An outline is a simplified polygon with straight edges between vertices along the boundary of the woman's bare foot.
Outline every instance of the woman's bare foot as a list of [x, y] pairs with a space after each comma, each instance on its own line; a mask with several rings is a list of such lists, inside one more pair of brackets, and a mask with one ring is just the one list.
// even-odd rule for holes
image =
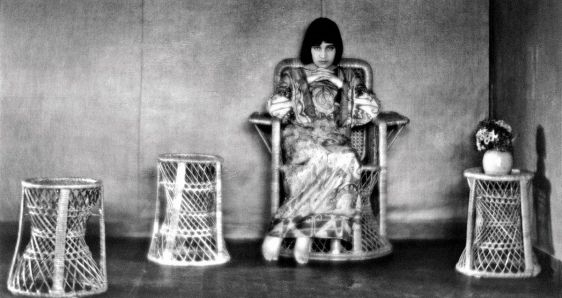
[[309, 261], [310, 248], [312, 241], [310, 237], [298, 237], [295, 244], [294, 251], [294, 257], [297, 263], [301, 264], [305, 264]]
[[262, 247], [262, 254], [266, 261], [276, 261], [278, 258], [280, 251], [281, 244], [282, 240], [280, 237], [266, 236], [263, 242]]

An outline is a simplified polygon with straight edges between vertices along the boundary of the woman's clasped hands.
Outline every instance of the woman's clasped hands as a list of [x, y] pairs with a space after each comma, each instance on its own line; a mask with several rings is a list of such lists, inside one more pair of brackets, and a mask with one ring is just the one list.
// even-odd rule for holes
[[343, 84], [343, 81], [334, 74], [334, 71], [329, 69], [325, 68], [318, 67], [318, 68], [311, 72], [311, 74], [307, 76], [307, 82], [310, 83], [317, 81], [327, 80], [334, 84], [338, 89], [342, 88]]

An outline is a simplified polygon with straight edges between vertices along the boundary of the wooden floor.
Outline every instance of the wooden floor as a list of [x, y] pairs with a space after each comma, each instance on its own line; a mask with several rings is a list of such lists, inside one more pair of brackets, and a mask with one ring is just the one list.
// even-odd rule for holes
[[[125, 239], [112, 239], [107, 241], [109, 290], [97, 297], [292, 297], [459, 297], [561, 297], [560, 281], [555, 281], [548, 269], [535, 278], [514, 280], [504, 279], [479, 279], [467, 277], [454, 271], [454, 267], [462, 250], [463, 242], [398, 242], [392, 255], [383, 259], [353, 263], [340, 263], [334, 264], [316, 263], [300, 266], [288, 259], [277, 263], [267, 263], [263, 261], [259, 252], [260, 243], [256, 241], [227, 241], [232, 260], [224, 265], [208, 267], [165, 267], [147, 261], [146, 254], [149, 243], [145, 240]], [[0, 277], [0, 297], [11, 297], [5, 284], [15, 243], [13, 238], [4, 238], [0, 245], [1, 266]]]

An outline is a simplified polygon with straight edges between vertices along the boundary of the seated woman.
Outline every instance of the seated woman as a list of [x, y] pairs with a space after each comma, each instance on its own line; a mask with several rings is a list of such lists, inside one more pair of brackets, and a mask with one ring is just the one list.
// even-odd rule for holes
[[284, 71], [274, 94], [268, 101], [267, 110], [274, 117], [281, 119], [286, 126], [283, 131], [283, 141], [282, 145], [287, 161], [284, 167], [285, 178], [289, 189], [286, 199], [274, 216], [262, 246], [263, 257], [268, 261], [277, 260], [283, 238], [296, 238], [294, 256], [297, 262], [303, 264], [308, 262], [311, 241], [311, 237], [350, 240], [352, 235], [351, 226], [358, 194], [358, 187], [360, 180], [360, 165], [355, 151], [351, 148], [349, 136], [351, 127], [366, 124], [378, 114], [379, 104], [375, 95], [366, 88], [362, 77], [350, 69], [343, 69], [337, 66], [343, 54], [343, 44], [338, 26], [328, 18], [318, 18], [311, 23], [305, 34], [299, 58], [305, 67]]

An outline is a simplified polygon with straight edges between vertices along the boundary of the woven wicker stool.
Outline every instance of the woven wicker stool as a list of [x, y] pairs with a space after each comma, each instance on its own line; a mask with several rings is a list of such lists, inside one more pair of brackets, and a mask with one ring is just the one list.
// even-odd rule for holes
[[[484, 174], [480, 168], [472, 168], [464, 172], [470, 187], [470, 193], [467, 226], [467, 233], [466, 246], [456, 266], [457, 271], [470, 276], [485, 277], [519, 278], [536, 276], [541, 270], [532, 251], [531, 228], [531, 209], [529, 200], [530, 184], [533, 174], [523, 170], [513, 170], [510, 175], [492, 176]], [[476, 212], [474, 221], [474, 209]]]
[[[230, 257], [225, 247], [222, 233], [221, 158], [217, 156], [193, 154], [164, 154], [159, 156], [156, 210], [152, 239], [148, 255], [148, 259], [157, 263], [167, 265], [206, 265], [221, 264], [229, 261]], [[162, 222], [160, 214], [161, 201], [165, 201], [165, 217]]]
[[[18, 239], [8, 278], [8, 289], [14, 294], [51, 297], [72, 297], [102, 293], [107, 290], [107, 282], [105, 248], [105, 232], [103, 210], [103, 198], [101, 181], [97, 180], [80, 178], [58, 178], [54, 179], [29, 179], [22, 182], [22, 193]], [[99, 216], [99, 258], [95, 260], [85, 241], [86, 224], [96, 205]], [[24, 214], [29, 215], [31, 226], [31, 234], [29, 242], [23, 253], [20, 249], [24, 228]]]

